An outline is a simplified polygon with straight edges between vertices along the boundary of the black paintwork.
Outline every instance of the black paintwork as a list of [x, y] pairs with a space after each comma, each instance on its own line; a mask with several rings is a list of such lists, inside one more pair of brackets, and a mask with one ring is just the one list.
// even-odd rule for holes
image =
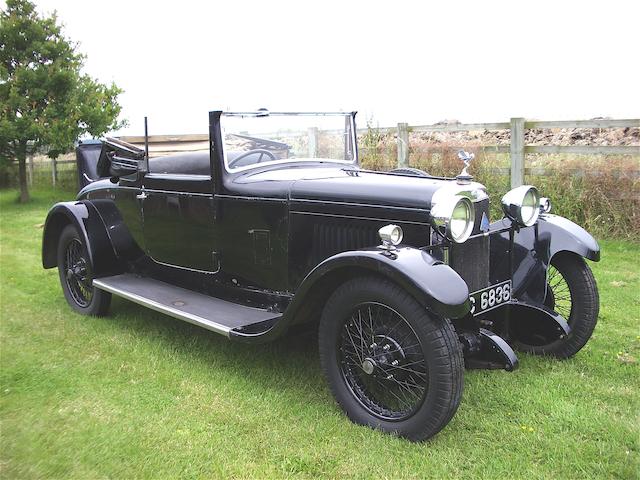
[[97, 164], [102, 148], [102, 143], [98, 140], [88, 140], [80, 142], [76, 150], [76, 162], [78, 167], [77, 171], [78, 179], [78, 187], [81, 188], [101, 178], [97, 171]]
[[[452, 244], [435, 233], [430, 224], [430, 211], [433, 194], [456, 181], [405, 172], [385, 173], [359, 170], [357, 161], [351, 166], [329, 161], [265, 165], [238, 172], [226, 172], [221, 147], [220, 112], [210, 112], [210, 152], [198, 152], [142, 161], [136, 151], [136, 160], [145, 166], [139, 175], [91, 182], [78, 193], [78, 201], [58, 204], [51, 209], [45, 227], [43, 245], [43, 266], [54, 267], [58, 235], [65, 224], [72, 223], [82, 232], [97, 277], [130, 271], [231, 301], [283, 313], [279, 321], [233, 330], [232, 337], [245, 341], [265, 341], [281, 335], [292, 324], [316, 319], [329, 294], [343, 281], [361, 274], [385, 276], [403, 287], [435, 315], [451, 318], [460, 333], [471, 332], [482, 347], [476, 361], [516, 366], [510, 354], [489, 333], [481, 333], [480, 325], [492, 325], [508, 338], [510, 325], [519, 309], [507, 306], [474, 318], [469, 312], [469, 292], [512, 278], [513, 296], [520, 304], [533, 306], [521, 317], [534, 318], [546, 295], [546, 272], [552, 257], [560, 251], [571, 251], [597, 262], [600, 249], [592, 236], [569, 220], [553, 215], [542, 215], [535, 227], [519, 228], [506, 218], [493, 223], [485, 236], [480, 230], [480, 216], [489, 212], [488, 200], [477, 201], [474, 236], [463, 244]], [[400, 225], [404, 232], [403, 246], [390, 254], [378, 248], [378, 228], [391, 223]], [[102, 172], [108, 171], [108, 150], [103, 149]], [[79, 155], [79, 170], [86, 169], [86, 156]], [[542, 324], [562, 323], [546, 316]], [[470, 347], [469, 358], [476, 352]]]

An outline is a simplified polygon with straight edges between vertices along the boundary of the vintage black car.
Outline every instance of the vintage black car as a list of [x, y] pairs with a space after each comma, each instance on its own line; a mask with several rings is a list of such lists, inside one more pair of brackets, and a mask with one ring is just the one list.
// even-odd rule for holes
[[[599, 301], [595, 280], [584, 259], [599, 261], [599, 246], [592, 236], [569, 220], [549, 213], [550, 203], [532, 186], [515, 187], [502, 198], [504, 217], [490, 222], [489, 198], [484, 186], [473, 181], [466, 169], [456, 178], [436, 178], [420, 170], [370, 171], [359, 168], [354, 113], [272, 113], [262, 110], [251, 113], [209, 113], [210, 150], [155, 158], [143, 150], [114, 138], [82, 146], [78, 156], [81, 179], [86, 182], [74, 201], [55, 204], [47, 216], [43, 240], [43, 267], [58, 268], [64, 297], [78, 313], [106, 315], [113, 294], [241, 342], [267, 342], [282, 335], [294, 326], [306, 325], [318, 329], [320, 363], [335, 399], [352, 421], [416, 440], [430, 438], [445, 426], [457, 410], [463, 390], [464, 368], [515, 369], [518, 361], [513, 349], [566, 359], [580, 350], [591, 336], [598, 317]], [[471, 154], [459, 154], [468, 166]], [[93, 157], [98, 167], [88, 168]]]

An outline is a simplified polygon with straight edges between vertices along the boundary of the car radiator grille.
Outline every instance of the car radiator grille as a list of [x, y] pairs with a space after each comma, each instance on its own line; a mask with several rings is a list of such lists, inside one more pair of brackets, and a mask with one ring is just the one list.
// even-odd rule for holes
[[[449, 261], [450, 266], [466, 281], [470, 292], [473, 292], [489, 286], [489, 260], [490, 240], [489, 236], [483, 236], [468, 240], [461, 244], [454, 244], [451, 249]], [[475, 215], [475, 222], [472, 236], [480, 232], [480, 227], [483, 212], [489, 220], [489, 200], [488, 199], [474, 203]]]

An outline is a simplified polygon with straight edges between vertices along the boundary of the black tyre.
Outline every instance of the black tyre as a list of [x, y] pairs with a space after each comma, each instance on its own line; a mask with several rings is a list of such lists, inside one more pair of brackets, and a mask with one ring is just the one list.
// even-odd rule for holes
[[60, 281], [65, 298], [71, 307], [81, 314], [101, 316], [107, 313], [111, 300], [111, 294], [93, 287], [92, 282], [92, 269], [85, 245], [76, 228], [72, 225], [68, 225], [63, 230], [59, 238], [57, 256]]
[[582, 257], [568, 252], [562, 252], [552, 258], [548, 273], [548, 285], [545, 305], [554, 310], [564, 317], [571, 328], [571, 332], [566, 337], [547, 344], [535, 345], [529, 345], [521, 343], [515, 344], [518, 349], [529, 353], [555, 356], [559, 358], [568, 358], [576, 354], [587, 342], [590, 338], [596, 325], [599, 311], [599, 296], [596, 282], [591, 270]]
[[416, 300], [395, 284], [375, 277], [360, 277], [347, 282], [338, 288], [329, 299], [322, 314], [319, 330], [320, 361], [330, 388], [337, 402], [352, 421], [417, 441], [426, 439], [438, 433], [452, 418], [459, 405], [463, 389], [464, 371], [462, 351], [456, 334], [449, 320], [432, 317]]

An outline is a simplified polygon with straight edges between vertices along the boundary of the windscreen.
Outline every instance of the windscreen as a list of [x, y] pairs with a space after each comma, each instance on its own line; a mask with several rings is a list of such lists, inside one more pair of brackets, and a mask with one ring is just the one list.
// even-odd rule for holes
[[334, 162], [351, 163], [355, 162], [355, 154], [353, 128], [353, 119], [351, 114], [248, 114], [226, 113], [221, 118], [223, 145], [226, 168], [230, 171], [236, 171], [264, 165], [269, 163], [327, 161]]

